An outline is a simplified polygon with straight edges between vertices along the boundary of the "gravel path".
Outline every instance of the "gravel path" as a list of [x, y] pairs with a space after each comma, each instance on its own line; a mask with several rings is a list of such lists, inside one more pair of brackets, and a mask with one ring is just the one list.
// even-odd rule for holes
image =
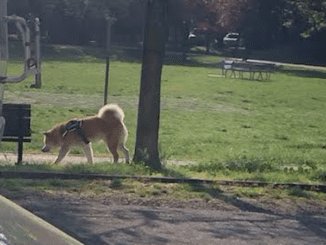
[[[58, 154], [50, 154], [46, 153], [42, 154], [29, 154], [24, 153], [23, 156], [23, 162], [32, 164], [36, 163], [43, 164], [47, 164], [52, 162], [56, 159], [57, 155]], [[87, 163], [87, 158], [83, 155], [76, 155], [70, 154], [64, 158], [60, 164], [72, 164]], [[17, 155], [12, 153], [6, 152], [0, 152], [0, 162], [13, 164], [17, 162]], [[167, 160], [166, 163], [170, 165], [181, 165], [196, 164], [196, 162], [195, 161], [187, 160], [186, 161], [182, 160]], [[105, 162], [113, 163], [113, 159], [110, 155], [110, 157], [94, 157], [94, 163], [98, 163]], [[118, 162], [124, 162], [124, 158], [120, 158]]]

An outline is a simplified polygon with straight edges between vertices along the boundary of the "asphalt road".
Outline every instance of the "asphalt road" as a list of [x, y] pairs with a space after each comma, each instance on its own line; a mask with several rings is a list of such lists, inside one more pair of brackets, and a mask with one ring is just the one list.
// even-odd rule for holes
[[326, 245], [326, 217], [322, 215], [284, 214], [272, 212], [262, 209], [252, 212], [246, 211], [246, 208], [239, 208], [233, 207], [227, 211], [221, 208], [203, 210], [178, 206], [172, 208], [163, 206], [124, 204], [115, 202], [110, 199], [92, 200], [85, 198], [76, 198], [65, 195], [49, 198], [45, 195], [29, 196], [15, 200], [21, 205], [83, 243], [92, 245], [163, 244], [208, 244], [243, 245], [247, 244], [266, 245], [276, 244], [281, 245]]

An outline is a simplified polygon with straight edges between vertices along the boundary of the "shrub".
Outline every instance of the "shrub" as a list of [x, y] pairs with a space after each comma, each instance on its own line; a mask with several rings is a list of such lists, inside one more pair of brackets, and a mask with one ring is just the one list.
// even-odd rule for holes
[[274, 168], [271, 163], [264, 162], [258, 159], [256, 160], [242, 159], [241, 159], [234, 161], [230, 161], [226, 162], [226, 168], [232, 171], [242, 171], [251, 173], [254, 172], [264, 172], [274, 170]]
[[116, 189], [118, 188], [122, 188], [123, 186], [123, 182], [121, 178], [113, 178], [111, 182], [110, 183], [110, 188]]
[[318, 180], [324, 182], [326, 182], [326, 171], [323, 172], [314, 174], [312, 177], [313, 180]]
[[311, 193], [308, 192], [302, 189], [298, 186], [294, 186], [296, 187], [293, 187], [287, 190], [288, 195], [300, 197], [310, 198], [311, 197]]
[[206, 172], [212, 175], [214, 175], [218, 172], [219, 172], [226, 169], [223, 163], [219, 162], [203, 162], [196, 164], [192, 164], [188, 166], [186, 166], [190, 171], [201, 172]]

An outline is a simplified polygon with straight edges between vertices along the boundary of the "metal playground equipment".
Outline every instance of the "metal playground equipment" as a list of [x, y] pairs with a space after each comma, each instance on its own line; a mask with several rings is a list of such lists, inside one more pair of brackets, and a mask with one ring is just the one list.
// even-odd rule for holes
[[[0, 0], [0, 142], [1, 142], [5, 127], [5, 121], [2, 108], [5, 84], [20, 82], [25, 79], [28, 74], [34, 74], [36, 77], [35, 87], [40, 87], [40, 56], [39, 49], [40, 40], [39, 23], [38, 18], [34, 20], [36, 37], [33, 48], [31, 42], [30, 30], [25, 19], [15, 15], [7, 16], [7, 0]], [[83, 244], [41, 219], [7, 199], [0, 195], [0, 244], [8, 245], [15, 244], [33, 245], [36, 244], [51, 244], [79, 245]], [[14, 22], [22, 37], [24, 50], [24, 67], [23, 74], [16, 76], [7, 76], [7, 68], [9, 56], [8, 51], [8, 22]]]
[[[16, 83], [22, 81], [26, 78], [28, 74], [32, 74], [36, 75], [36, 82], [35, 86], [40, 88], [41, 84], [40, 77], [41, 72], [40, 61], [40, 22], [38, 18], [36, 18], [32, 21], [34, 25], [34, 38], [34, 42], [31, 42], [31, 32], [26, 20], [23, 18], [16, 15], [7, 16], [7, 0], [0, 0], [0, 58], [1, 62], [0, 69], [0, 83]], [[16, 76], [6, 76], [6, 72], [7, 64], [9, 58], [8, 43], [8, 22], [13, 22], [17, 28], [22, 38], [22, 42], [24, 50], [24, 70], [22, 75]]]
[[[17, 83], [22, 81], [30, 74], [35, 75], [35, 84], [31, 85], [34, 87], [41, 87], [41, 77], [40, 54], [40, 23], [38, 18], [33, 20], [34, 28], [33, 33], [35, 34], [34, 41], [35, 42], [31, 42], [31, 32], [27, 21], [23, 18], [15, 15], [7, 16], [7, 0], [0, 0], [0, 142], [4, 131], [5, 124], [5, 120], [2, 115], [2, 108], [4, 93], [4, 84], [13, 83]], [[9, 57], [8, 40], [8, 22], [13, 22], [18, 30], [22, 38], [22, 42], [24, 50], [24, 69], [22, 74], [17, 76], [7, 76], [7, 69]]]

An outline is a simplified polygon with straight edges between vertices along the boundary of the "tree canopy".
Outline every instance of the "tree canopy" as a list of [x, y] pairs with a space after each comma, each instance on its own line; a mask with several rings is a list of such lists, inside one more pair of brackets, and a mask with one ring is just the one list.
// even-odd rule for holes
[[[175, 0], [170, 2], [168, 17], [170, 27], [182, 28], [182, 22], [187, 21], [200, 32], [209, 32], [222, 35], [230, 31], [239, 31], [250, 36], [259, 34], [263, 43], [278, 40], [288, 30], [299, 38], [301, 33], [303, 37], [307, 37], [311, 34], [319, 31], [326, 26], [326, 0]], [[50, 35], [52, 42], [61, 43], [83, 44], [91, 39], [104, 43], [105, 37], [103, 31], [105, 27], [104, 17], [109, 15], [117, 19], [113, 27], [113, 32], [120, 35], [141, 36], [144, 28], [146, 0], [21, 0], [8, 0], [8, 14], [16, 14], [26, 18], [31, 14], [41, 19], [43, 36], [45, 31]]]
[[303, 35], [307, 36], [313, 32], [317, 31], [321, 28], [324, 28], [326, 25], [326, 0], [287, 0], [285, 2], [284, 11], [285, 25], [291, 26], [295, 25], [299, 22], [304, 22], [305, 26], [304, 30]]

